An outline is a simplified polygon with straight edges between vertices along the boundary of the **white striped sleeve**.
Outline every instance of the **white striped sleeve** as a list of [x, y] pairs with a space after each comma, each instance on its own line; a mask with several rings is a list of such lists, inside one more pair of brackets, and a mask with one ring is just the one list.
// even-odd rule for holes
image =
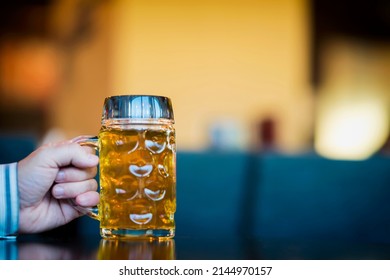
[[7, 238], [11, 238], [15, 237], [18, 229], [19, 213], [19, 198], [17, 184], [17, 163], [10, 164], [0, 165], [0, 239]]

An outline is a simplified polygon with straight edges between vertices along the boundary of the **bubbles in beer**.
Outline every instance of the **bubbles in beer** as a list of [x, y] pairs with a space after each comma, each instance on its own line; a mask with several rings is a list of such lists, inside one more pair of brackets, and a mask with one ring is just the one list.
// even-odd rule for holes
[[158, 127], [146, 130], [142, 128], [121, 129], [103, 128], [99, 134], [100, 146], [100, 179], [101, 195], [100, 208], [102, 220], [101, 227], [110, 228], [145, 229], [174, 229], [174, 214], [176, 210], [176, 196], [175, 187], [176, 183], [174, 130]]
[[[158, 212], [160, 216], [159, 215], [159, 220], [164, 224], [170, 225], [169, 224], [173, 223], [174, 219], [174, 214], [176, 210], [176, 199], [172, 199], [174, 200], [167, 200], [162, 203], [157, 207], [159, 207]], [[161, 206], [161, 210], [160, 208]]]

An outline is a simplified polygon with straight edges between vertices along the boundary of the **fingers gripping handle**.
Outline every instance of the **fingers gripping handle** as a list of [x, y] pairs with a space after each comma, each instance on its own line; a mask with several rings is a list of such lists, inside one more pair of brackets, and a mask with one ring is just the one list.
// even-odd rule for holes
[[[81, 146], [88, 146], [94, 148], [97, 152], [98, 148], [98, 138], [95, 136], [79, 136], [73, 139], [72, 138], [72, 142], [77, 143]], [[98, 208], [97, 206], [91, 207], [85, 207], [81, 206], [76, 203], [75, 199], [70, 199], [73, 207], [80, 212], [89, 216], [95, 219], [100, 220], [100, 218], [98, 212]]]

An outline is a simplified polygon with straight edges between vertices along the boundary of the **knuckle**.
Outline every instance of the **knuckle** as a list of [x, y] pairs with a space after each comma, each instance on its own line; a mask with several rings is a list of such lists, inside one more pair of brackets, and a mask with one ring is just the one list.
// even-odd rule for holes
[[96, 166], [91, 168], [90, 167], [89, 174], [91, 177], [92, 179], [97, 173], [97, 167]]
[[97, 182], [95, 179], [91, 179], [89, 180], [90, 184], [90, 188], [91, 190], [96, 191], [98, 187]]

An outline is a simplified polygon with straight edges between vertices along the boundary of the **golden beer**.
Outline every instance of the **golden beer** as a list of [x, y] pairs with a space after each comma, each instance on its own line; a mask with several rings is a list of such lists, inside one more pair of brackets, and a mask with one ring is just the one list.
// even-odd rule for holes
[[100, 202], [98, 206], [88, 208], [80, 206], [73, 202], [73, 207], [79, 211], [91, 217], [100, 221], [100, 233], [102, 237], [110, 239], [166, 239], [174, 237], [175, 233], [174, 215], [176, 210], [176, 149], [173, 108], [169, 97], [149, 95], [118, 95], [105, 98], [103, 108], [100, 133], [97, 137], [81, 136], [74, 138], [73, 141], [81, 145], [93, 147], [99, 151], [100, 165]]
[[146, 128], [144, 125], [136, 125], [132, 124], [131, 128], [125, 127], [103, 127], [99, 133], [100, 181], [100, 199], [99, 210], [101, 231], [103, 235], [128, 235], [140, 233], [144, 235], [155, 235], [163, 237], [168, 237], [174, 234], [175, 225], [174, 216], [176, 209], [175, 133], [173, 127], [168, 125], [151, 125]]

